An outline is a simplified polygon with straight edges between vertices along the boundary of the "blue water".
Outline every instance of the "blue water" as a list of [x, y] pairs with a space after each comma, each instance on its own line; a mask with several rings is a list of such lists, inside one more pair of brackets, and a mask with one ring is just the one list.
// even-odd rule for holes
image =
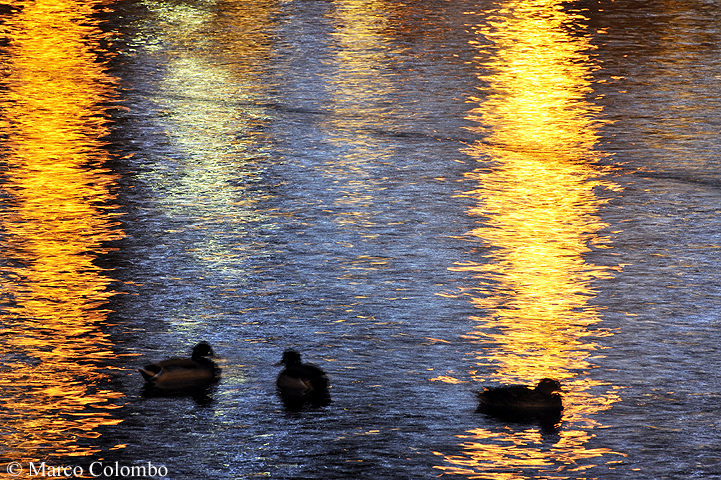
[[[721, 181], [718, 171], [721, 14], [716, 3], [563, 2], [271, 2], [124, 2], [23, 7], [2, 14], [8, 40], [0, 52], [8, 69], [0, 91], [2, 138], [2, 298], [0, 350], [3, 469], [14, 460], [29, 474], [31, 465], [80, 466], [88, 478], [91, 466], [163, 466], [169, 478], [531, 478], [714, 478], [721, 475], [719, 368]], [[533, 384], [546, 375], [559, 379], [565, 388], [563, 421], [551, 430], [532, 422], [511, 423], [476, 413], [475, 390], [501, 383]], [[186, 355], [200, 339], [211, 343], [224, 374], [206, 398], [143, 398], [138, 366], [167, 356]], [[332, 404], [325, 408], [289, 414], [275, 395], [276, 364], [285, 348], [295, 348], [330, 375]], [[43, 18], [54, 18], [58, 48], [40, 42]], [[64, 75], [42, 77], [42, 51]]]

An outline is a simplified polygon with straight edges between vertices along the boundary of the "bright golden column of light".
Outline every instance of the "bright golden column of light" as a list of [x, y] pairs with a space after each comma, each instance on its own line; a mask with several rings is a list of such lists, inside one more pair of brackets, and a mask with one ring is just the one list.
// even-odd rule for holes
[[555, 469], [562, 463], [570, 471], [576, 461], [613, 452], [586, 447], [596, 422], [591, 416], [619, 399], [613, 390], [596, 397], [587, 391], [600, 383], [579, 373], [594, 368], [590, 360], [599, 348], [588, 327], [599, 321], [599, 311], [588, 300], [594, 296], [593, 281], [610, 275], [608, 268], [590, 264], [585, 257], [594, 248], [611, 248], [599, 232], [606, 227], [598, 214], [603, 202], [598, 191], [617, 188], [605, 179], [596, 162], [602, 154], [596, 150], [600, 109], [591, 102], [592, 47], [576, 15], [561, 1], [512, 2], [475, 28], [476, 33], [482, 96], [468, 98], [478, 105], [468, 114], [484, 137], [464, 151], [480, 165], [467, 175], [466, 182], [473, 186], [461, 195], [475, 200], [468, 214], [477, 219], [477, 227], [467, 234], [486, 251], [482, 259], [455, 265], [452, 270], [472, 272], [480, 285], [462, 293], [478, 308], [477, 325], [465, 338], [484, 347], [476, 353], [478, 365], [471, 374], [481, 382], [532, 383], [544, 377], [558, 378], [565, 386], [564, 425], [554, 446], [548, 451], [533, 446], [542, 442], [542, 433], [533, 427], [513, 433], [480, 428], [459, 435], [463, 454], [443, 456], [453, 467], [438, 466], [450, 473], [479, 475], [472, 478], [524, 478], [521, 469]]
[[44, 451], [74, 455], [89, 455], [94, 449], [77, 445], [77, 437], [95, 438], [98, 426], [117, 423], [109, 411], [117, 407], [109, 402], [122, 395], [100, 385], [107, 376], [100, 370], [113, 355], [109, 338], [101, 327], [108, 313], [103, 307], [110, 295], [108, 276], [94, 261], [107, 249], [104, 243], [122, 237], [112, 213], [115, 176], [102, 166], [108, 160], [101, 137], [107, 134], [106, 119], [107, 103], [111, 100], [114, 80], [106, 74], [97, 52], [102, 34], [92, 16], [98, 6], [91, 2], [47, 1], [26, 3], [3, 23], [10, 41], [2, 60], [5, 72], [0, 93], [0, 128], [5, 135], [2, 224], [2, 256], [3, 340], [0, 344], [0, 360], [3, 370], [0, 387], [6, 411], [0, 423], [4, 432], [3, 443], [20, 459], [43, 455]]
[[504, 352], [493, 359], [501, 379], [537, 379], [543, 376], [563, 377], [578, 368], [578, 351], [587, 356], [586, 327], [598, 321], [597, 311], [587, 301], [594, 293], [590, 284], [595, 278], [608, 276], [608, 269], [589, 264], [584, 257], [593, 245], [604, 246], [598, 232], [606, 226], [597, 215], [602, 201], [596, 194], [596, 189], [609, 186], [594, 163], [599, 155], [593, 148], [597, 140], [597, 108], [587, 100], [590, 89], [589, 45], [585, 36], [572, 37], [566, 29], [574, 18], [551, 2], [525, 2], [513, 8], [513, 14], [479, 32], [495, 42], [490, 59], [482, 65], [484, 72], [480, 78], [489, 85], [484, 90], [492, 93], [487, 98], [470, 100], [480, 102], [470, 115], [487, 134], [483, 140], [470, 146], [465, 153], [484, 165], [467, 174], [467, 180], [475, 186], [462, 194], [477, 200], [469, 215], [479, 219], [478, 226], [468, 234], [481, 240], [490, 250], [482, 262], [457, 265], [454, 269], [476, 272], [482, 284], [471, 296], [471, 300], [480, 310], [478, 336], [495, 340]]

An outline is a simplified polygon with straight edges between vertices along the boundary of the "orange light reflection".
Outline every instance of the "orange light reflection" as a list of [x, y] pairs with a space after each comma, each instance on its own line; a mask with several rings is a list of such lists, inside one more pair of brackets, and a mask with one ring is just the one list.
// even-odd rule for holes
[[468, 114], [486, 138], [466, 148], [466, 153], [483, 165], [466, 175], [466, 182], [475, 185], [461, 195], [475, 201], [468, 214], [479, 219], [469, 236], [488, 248], [483, 260], [455, 265], [451, 270], [472, 272], [480, 286], [463, 292], [478, 309], [477, 327], [465, 337], [485, 347], [476, 353], [477, 367], [471, 375], [480, 382], [490, 383], [481, 375], [490, 369], [494, 382], [533, 384], [543, 377], [559, 378], [566, 390], [563, 423], [551, 448], [538, 428], [507, 427], [498, 431], [480, 428], [461, 434], [461, 455], [443, 455], [446, 464], [436, 468], [474, 478], [524, 478], [532, 470], [535, 478], [558, 478], [589, 468], [582, 460], [615, 453], [608, 449], [587, 446], [599, 424], [594, 415], [619, 400], [616, 389], [587, 376], [600, 349], [592, 337], [600, 334], [588, 328], [599, 321], [599, 310], [587, 301], [594, 296], [593, 281], [610, 275], [609, 269], [588, 263], [584, 256], [594, 248], [612, 248], [599, 233], [606, 226], [597, 214], [604, 201], [596, 195], [598, 189], [617, 189], [596, 165], [601, 153], [596, 151], [599, 107], [589, 102], [592, 46], [585, 35], [579, 35], [579, 14], [566, 9], [564, 1], [513, 2], [474, 28], [480, 38], [490, 41], [487, 47], [480, 41], [472, 43], [479, 49], [480, 75], [487, 96], [469, 98], [469, 103], [479, 104]]
[[[364, 2], [337, 0], [329, 14], [335, 29], [332, 34], [338, 47], [333, 49], [332, 72], [327, 81], [327, 87], [332, 99], [330, 116], [320, 127], [328, 132], [329, 140], [340, 152], [321, 166], [321, 175], [329, 179], [340, 194], [332, 202], [331, 218], [341, 234], [360, 234], [362, 242], [378, 236], [367, 232], [377, 226], [378, 218], [376, 214], [386, 207], [377, 202], [390, 179], [382, 173], [395, 152], [393, 146], [380, 143], [373, 132], [392, 128], [392, 100], [396, 88], [387, 73], [391, 59], [387, 34], [393, 7], [380, 0]], [[340, 278], [350, 285], [364, 283], [366, 278], [381, 269], [388, 268], [389, 258], [362, 254], [352, 255], [363, 247], [351, 242], [335, 241], [336, 245], [348, 250], [349, 255], [343, 255], [342, 262], [346, 265], [345, 272]], [[389, 292], [389, 299], [395, 298], [396, 292]]]
[[108, 314], [104, 306], [113, 292], [109, 289], [110, 279], [94, 261], [107, 249], [106, 242], [122, 237], [113, 212], [115, 176], [102, 165], [108, 160], [101, 137], [107, 134], [106, 110], [113, 93], [114, 79], [108, 76], [98, 58], [99, 41], [104, 35], [93, 16], [100, 3], [51, 0], [26, 3], [3, 23], [10, 45], [0, 54], [6, 71], [0, 91], [0, 128], [6, 134], [2, 221], [2, 330], [0, 345], [0, 394], [4, 401], [1, 423], [5, 458], [23, 462], [55, 456], [85, 456], [98, 451], [92, 442], [78, 440], [99, 438], [99, 427], [121, 422], [112, 415], [122, 394], [107, 387], [106, 363], [115, 356], [110, 339], [101, 327]]

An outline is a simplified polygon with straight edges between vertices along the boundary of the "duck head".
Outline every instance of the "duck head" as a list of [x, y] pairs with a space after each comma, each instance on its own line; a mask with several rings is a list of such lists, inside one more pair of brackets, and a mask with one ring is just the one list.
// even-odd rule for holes
[[284, 365], [288, 366], [297, 365], [301, 365], [301, 355], [297, 352], [293, 350], [286, 350], [283, 354], [282, 360], [279, 363], [279, 365]]
[[547, 378], [543, 378], [538, 384], [535, 388], [535, 392], [536, 391], [544, 395], [550, 395], [555, 392], [559, 392], [562, 391], [561, 385], [558, 381]]
[[192, 359], [197, 360], [206, 357], [214, 355], [213, 350], [207, 342], [203, 341], [196, 345], [193, 349], [192, 355]]

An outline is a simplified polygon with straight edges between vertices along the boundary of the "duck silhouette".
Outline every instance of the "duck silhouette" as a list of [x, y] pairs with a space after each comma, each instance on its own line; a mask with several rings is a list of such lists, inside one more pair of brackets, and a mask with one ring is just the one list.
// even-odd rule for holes
[[306, 406], [318, 407], [330, 404], [329, 382], [325, 372], [315, 365], [302, 363], [300, 354], [293, 350], [286, 350], [278, 365], [285, 365], [284, 369], [279, 374], [276, 381], [277, 391], [287, 410], [296, 411]]
[[554, 379], [544, 378], [533, 388], [520, 385], [514, 385], [490, 388], [486, 388], [477, 394], [479, 403], [477, 411], [513, 420], [523, 420], [534, 417], [544, 420], [550, 420], [559, 419], [563, 408], [562, 398], [558, 392], [562, 391], [560, 383]]
[[197, 344], [193, 349], [191, 358], [171, 358], [137, 369], [142, 375], [146, 383], [146, 387], [154, 391], [173, 393], [179, 393], [200, 391], [208, 387], [219, 379], [220, 370], [213, 361], [207, 358], [214, 355], [212, 349], [208, 343], [204, 341]]

